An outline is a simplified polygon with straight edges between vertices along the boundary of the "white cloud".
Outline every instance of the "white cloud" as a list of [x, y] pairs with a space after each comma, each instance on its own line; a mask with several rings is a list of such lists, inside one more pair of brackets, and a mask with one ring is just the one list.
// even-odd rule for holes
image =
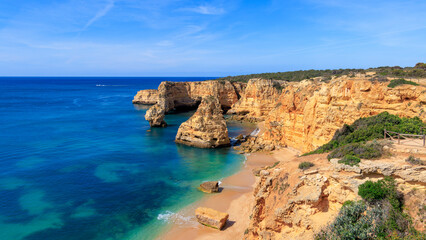
[[190, 8], [185, 8], [179, 9], [183, 11], [188, 11], [197, 13], [205, 15], [220, 15], [225, 13], [225, 10], [222, 8], [218, 8], [211, 6], [200, 6], [196, 7]]
[[84, 30], [91, 26], [92, 24], [104, 16], [114, 7], [115, 1], [116, 0], [108, 0], [108, 1], [104, 8], [97, 12], [95, 16], [94, 16], [88, 21], [84, 27]]

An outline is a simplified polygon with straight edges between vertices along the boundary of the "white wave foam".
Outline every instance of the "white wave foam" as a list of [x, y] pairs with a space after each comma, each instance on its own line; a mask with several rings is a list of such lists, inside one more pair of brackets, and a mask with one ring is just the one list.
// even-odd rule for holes
[[183, 216], [182, 214], [176, 213], [170, 211], [166, 211], [163, 213], [158, 214], [157, 219], [158, 220], [165, 222], [170, 223], [181, 225], [183, 224], [194, 223], [196, 222], [194, 218], [195, 217], [187, 216]]

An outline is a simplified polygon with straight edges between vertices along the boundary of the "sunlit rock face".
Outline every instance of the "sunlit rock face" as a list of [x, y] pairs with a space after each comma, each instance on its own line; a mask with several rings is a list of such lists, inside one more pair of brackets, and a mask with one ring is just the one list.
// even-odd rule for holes
[[144, 90], [141, 90], [135, 95], [133, 100], [131, 101], [135, 104], [138, 104], [153, 105], [157, 103], [158, 103], [158, 90], [154, 89], [148, 89]]
[[192, 117], [185, 122], [179, 127], [176, 137], [176, 143], [178, 143], [201, 148], [214, 148], [224, 146], [229, 146], [230, 144], [226, 122], [223, 116], [220, 103], [218, 99], [212, 96], [203, 98], [203, 99], [197, 110]]
[[[244, 89], [246, 84], [244, 83], [232, 83], [228, 81], [214, 81], [188, 82], [162, 82], [159, 86], [157, 92], [152, 90], [148, 91], [140, 91], [135, 97], [134, 102], [155, 103], [158, 105], [156, 111], [152, 110], [146, 118], [153, 127], [158, 126], [164, 121], [164, 115], [171, 111], [187, 110], [196, 109], [203, 97], [212, 96], [218, 99], [222, 109], [226, 110], [230, 109], [233, 104], [238, 101], [239, 97]], [[160, 119], [162, 113], [162, 121], [153, 121], [156, 119]], [[158, 114], [151, 114], [154, 112]]]

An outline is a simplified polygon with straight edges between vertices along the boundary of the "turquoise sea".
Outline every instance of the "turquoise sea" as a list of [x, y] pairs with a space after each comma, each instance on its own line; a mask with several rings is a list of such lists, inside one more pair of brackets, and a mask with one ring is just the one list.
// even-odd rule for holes
[[[151, 129], [144, 118], [147, 107], [132, 105], [131, 100], [139, 89], [156, 88], [161, 81], [198, 81], [212, 78], [5, 78], [0, 78], [0, 239], [4, 240], [111, 239], [154, 239], [166, 224], [168, 217], [183, 207], [199, 199], [204, 195], [195, 188], [203, 181], [221, 179], [237, 171], [244, 163], [244, 156], [238, 155], [230, 148], [218, 149], [198, 149], [174, 144], [174, 138], [180, 124], [191, 116], [191, 112], [165, 116], [170, 127]], [[236, 124], [229, 126], [231, 137], [249, 129]]]

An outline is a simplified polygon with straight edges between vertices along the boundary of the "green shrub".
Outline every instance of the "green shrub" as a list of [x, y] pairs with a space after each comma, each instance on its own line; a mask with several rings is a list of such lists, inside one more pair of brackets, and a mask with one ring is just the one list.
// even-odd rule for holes
[[[314, 239], [321, 240], [328, 240], [343, 239], [347, 240], [394, 239], [425, 239], [426, 235], [415, 230], [412, 226], [410, 217], [402, 211], [401, 202], [396, 189], [396, 185], [393, 178], [388, 177], [377, 182], [368, 181], [359, 187], [359, 193], [366, 201], [348, 201], [344, 203], [338, 215], [334, 221], [316, 235]], [[398, 204], [394, 204], [396, 200]]]
[[359, 186], [358, 193], [363, 199], [368, 201], [379, 200], [384, 199], [386, 196], [386, 191], [383, 187], [381, 183], [379, 182], [366, 181], [365, 183]]
[[359, 162], [360, 164], [360, 158], [357, 157], [352, 155], [345, 155], [342, 159], [338, 161], [338, 163], [347, 164], [345, 165], [353, 166], [358, 165]]
[[426, 165], [425, 161], [422, 160], [418, 158], [413, 157], [415, 156], [410, 155], [405, 161], [411, 164], [416, 165]]
[[363, 239], [373, 239], [377, 234], [376, 225], [381, 223], [383, 214], [379, 210], [381, 209], [372, 209], [368, 210], [366, 205], [363, 201], [359, 201], [342, 207], [338, 215], [334, 221], [327, 227], [314, 237], [318, 240], [339, 239]]
[[384, 135], [384, 129], [396, 132], [410, 134], [422, 134], [421, 128], [426, 127], [426, 123], [423, 123], [421, 119], [417, 117], [411, 118], [401, 118], [395, 115], [392, 115], [386, 112], [384, 112], [374, 116], [365, 118], [360, 118], [350, 125], [344, 125], [340, 130], [336, 131], [331, 141], [315, 150], [304, 155], [316, 154], [328, 152], [341, 146], [353, 143], [370, 141], [374, 139], [382, 139]]
[[414, 82], [406, 80], [402, 78], [398, 79], [392, 80], [391, 81], [388, 85], [388, 87], [393, 88], [400, 85], [408, 84], [416, 86], [418, 86], [418, 84]]
[[369, 202], [372, 202], [383, 199], [387, 198], [395, 209], [400, 209], [402, 204], [401, 203], [401, 197], [398, 193], [396, 188], [396, 184], [394, 179], [390, 177], [385, 177], [385, 178], [376, 182], [367, 181], [359, 186], [358, 190], [358, 194], [365, 200]]
[[365, 143], [351, 143], [337, 148], [330, 153], [327, 157], [328, 159], [337, 158], [343, 158], [349, 155], [352, 156], [359, 158], [366, 159], [373, 159], [381, 157], [383, 153], [383, 145], [380, 143], [376, 141], [371, 141], [373, 142]]
[[299, 164], [298, 168], [304, 170], [308, 169], [313, 166], [314, 166], [314, 164], [310, 162], [303, 162]]

